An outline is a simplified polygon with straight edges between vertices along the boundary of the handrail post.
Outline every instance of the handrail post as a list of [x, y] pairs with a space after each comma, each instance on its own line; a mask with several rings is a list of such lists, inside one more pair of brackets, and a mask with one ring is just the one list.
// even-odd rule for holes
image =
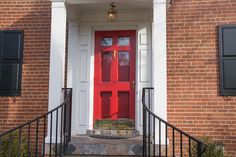
[[146, 150], [147, 152], [146, 147], [146, 112], [144, 106], [143, 109], [143, 157], [147, 156], [146, 155]]
[[68, 137], [69, 135], [68, 139], [69, 141], [67, 142], [71, 141], [71, 129], [72, 115], [72, 92], [73, 92], [71, 88], [69, 95], [70, 93], [69, 98], [69, 105], [68, 103], [69, 107], [69, 134]]
[[[143, 106], [142, 110], [143, 108], [143, 115], [142, 113], [143, 117], [142, 116], [143, 123], [143, 157], [147, 156], [146, 155], [146, 112], [144, 106]], [[145, 90], [143, 87], [142, 92], [142, 103], [146, 102], [145, 101], [145, 92], [144, 94]]]
[[197, 146], [197, 157], [202, 157], [201, 144], [202, 143], [198, 143]]
[[64, 89], [65, 100], [64, 101], [65, 105], [64, 106], [64, 148], [63, 152], [65, 153], [66, 149], [67, 146], [68, 148], [68, 144], [71, 140], [71, 121], [72, 99], [72, 89], [71, 87], [68, 91], [68, 89]]
[[63, 153], [65, 153], [66, 145], [67, 141], [66, 137], [67, 137], [66, 131], [67, 133], [66, 128], [67, 123], [66, 119], [67, 113], [66, 102], [64, 106], [63, 105], [64, 109], [64, 117], [62, 118], [64, 118], [63, 122], [64, 120], [63, 129], [63, 139], [64, 137], [63, 144]]

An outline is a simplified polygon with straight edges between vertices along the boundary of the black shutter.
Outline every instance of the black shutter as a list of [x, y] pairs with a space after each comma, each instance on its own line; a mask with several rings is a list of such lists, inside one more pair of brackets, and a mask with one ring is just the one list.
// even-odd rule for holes
[[22, 72], [23, 52], [23, 32], [21, 31], [10, 30], [6, 31], [0, 31], [0, 96], [19, 96], [21, 93], [21, 82]]
[[236, 94], [236, 25], [224, 25], [219, 27], [219, 52], [220, 60], [219, 58], [220, 64], [220, 95], [225, 96], [235, 96]]

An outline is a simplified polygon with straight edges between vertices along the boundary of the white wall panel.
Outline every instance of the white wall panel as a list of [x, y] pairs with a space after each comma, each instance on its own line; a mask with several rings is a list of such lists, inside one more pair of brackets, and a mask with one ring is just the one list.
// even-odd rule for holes
[[83, 46], [88, 46], [89, 42], [89, 36], [85, 34], [81, 34], [80, 40], [81, 38], [80, 42], [81, 40], [80, 45]]
[[80, 91], [79, 96], [79, 114], [80, 112], [79, 117], [79, 125], [82, 126], [86, 126], [86, 116], [87, 118], [86, 113], [87, 99], [87, 95], [86, 91]]
[[137, 35], [138, 39], [137, 61], [136, 76], [137, 76], [136, 80], [138, 85], [136, 91], [137, 91], [136, 98], [136, 129], [142, 131], [142, 88], [147, 87], [151, 87], [152, 83], [152, 73], [151, 75], [152, 69], [152, 63], [151, 56], [152, 58], [151, 43], [151, 24], [149, 23], [143, 23], [138, 26], [138, 30]]
[[80, 62], [79, 67], [80, 71], [79, 75], [80, 79], [80, 83], [87, 83], [88, 79], [87, 77], [88, 73], [88, 55], [89, 55], [87, 51], [83, 50], [85, 51], [82, 50], [80, 56]]
[[139, 78], [140, 76], [140, 82], [143, 83], [150, 83], [151, 81], [150, 72], [151, 74], [151, 62], [150, 64], [151, 57], [151, 53], [150, 49], [141, 49], [140, 52], [139, 56], [140, 58], [139, 57], [140, 63], [140, 73]]
[[75, 22], [71, 22], [69, 23], [68, 44], [68, 57], [67, 76], [67, 87], [69, 88], [73, 88], [73, 93], [72, 98], [73, 96], [72, 103], [72, 126], [72, 134], [76, 134], [78, 130], [78, 107], [80, 107], [76, 104], [78, 104], [78, 88], [76, 88], [78, 85], [78, 79], [79, 79], [77, 75], [78, 65], [77, 66], [78, 58], [78, 24]]
[[92, 53], [91, 49], [92, 33], [92, 29], [91, 27], [79, 26], [78, 37], [79, 35], [78, 44], [79, 45], [78, 52], [78, 56], [77, 60], [78, 72], [77, 70], [79, 80], [77, 81], [78, 83], [76, 88], [78, 88], [78, 92], [77, 96], [79, 97], [79, 100], [77, 105], [79, 106], [77, 112], [79, 120], [78, 127], [78, 133], [80, 134], [84, 134], [87, 132], [85, 131], [89, 129], [89, 120], [92, 115], [90, 111], [90, 97], [92, 97], [88, 94], [90, 93], [90, 88], [91, 84], [89, 83], [90, 75], [90, 58]]

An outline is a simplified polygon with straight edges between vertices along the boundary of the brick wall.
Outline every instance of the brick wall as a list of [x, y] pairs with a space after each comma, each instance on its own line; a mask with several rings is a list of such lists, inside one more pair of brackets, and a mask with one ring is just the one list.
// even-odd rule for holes
[[[225, 99], [219, 95], [219, 76], [217, 34], [217, 26], [221, 24], [236, 23], [236, 0], [174, 0], [168, 11], [168, 120], [172, 123], [192, 134], [199, 136], [209, 136], [224, 143], [227, 152], [232, 156], [236, 156], [236, 98], [232, 97]], [[0, 0], [0, 29], [20, 29], [25, 31], [23, 75], [22, 86], [22, 96], [14, 98], [6, 97], [0, 97], [0, 131], [11, 128], [47, 111], [48, 91], [49, 67], [50, 31], [50, 0]]]
[[225, 98], [219, 95], [219, 75], [218, 52], [218, 43], [217, 26], [223, 24], [236, 24], [236, 0], [173, 0], [173, 4], [169, 8], [167, 17], [168, 19], [167, 29], [168, 50], [168, 120], [179, 127], [188, 132], [199, 137], [204, 136], [209, 136], [216, 140], [223, 142], [227, 153], [232, 156], [236, 156], [236, 97]]
[[48, 91], [49, 69], [49, 62], [50, 40], [50, 33], [51, 5], [49, 0], [0, 0], [0, 30], [13, 30], [17, 29], [24, 30], [25, 37], [24, 38], [23, 72], [22, 83], [22, 95], [18, 97], [13, 98], [9, 97], [0, 97], [0, 132], [13, 127], [33, 118], [34, 117], [43, 113], [47, 112], [48, 108]]

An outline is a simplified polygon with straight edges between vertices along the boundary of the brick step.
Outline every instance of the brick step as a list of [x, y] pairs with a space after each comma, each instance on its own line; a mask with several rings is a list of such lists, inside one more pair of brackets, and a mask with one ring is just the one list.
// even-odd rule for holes
[[97, 130], [88, 130], [87, 133], [90, 137], [105, 139], [119, 139], [132, 138], [136, 137], [140, 135], [139, 132], [140, 131], [132, 130], [99, 130], [95, 129]]

